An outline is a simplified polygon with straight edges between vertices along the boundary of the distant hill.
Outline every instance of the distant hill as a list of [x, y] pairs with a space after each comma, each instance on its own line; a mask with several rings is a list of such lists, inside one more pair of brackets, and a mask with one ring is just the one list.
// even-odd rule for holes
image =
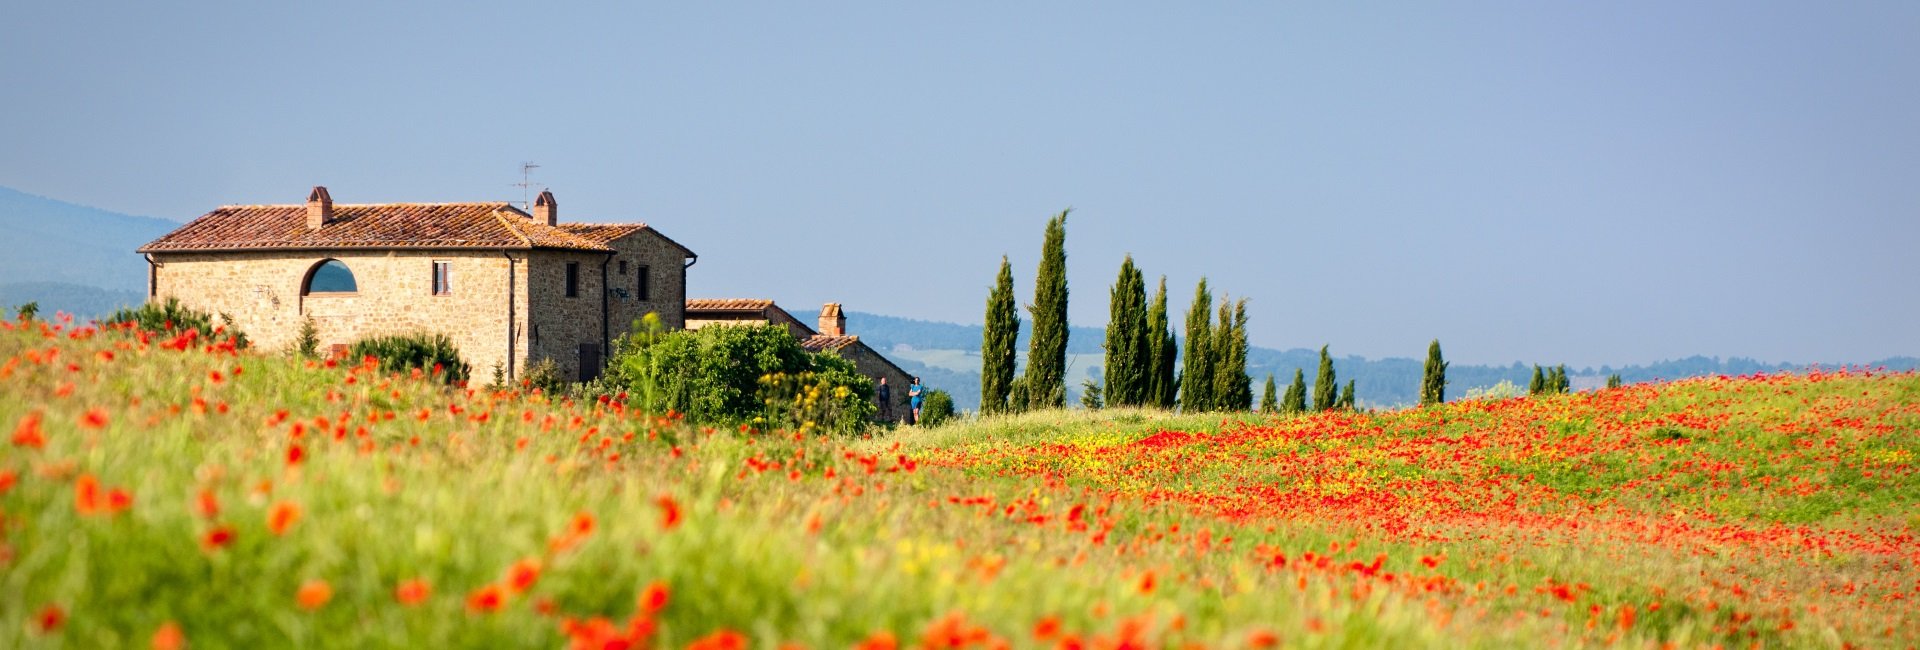
[[0, 308], [10, 315], [13, 309], [27, 302], [36, 302], [43, 317], [51, 317], [57, 312], [67, 312], [83, 320], [103, 317], [123, 307], [136, 306], [146, 301], [144, 292], [111, 290], [88, 286], [53, 282], [0, 283]]
[[[980, 349], [982, 326], [927, 321], [850, 311], [847, 330], [909, 371], [920, 375], [928, 386], [949, 391], [960, 409], [978, 409]], [[1759, 362], [1751, 359], [1697, 356], [1626, 367], [1568, 368], [1576, 390], [1601, 386], [1608, 374], [1618, 373], [1628, 383], [1713, 375], [1736, 375], [1806, 369], [1809, 365], [1840, 367], [1840, 363], [1804, 364]], [[1353, 379], [1362, 406], [1387, 407], [1416, 403], [1425, 360], [1409, 358], [1365, 359], [1356, 355], [1334, 358], [1335, 373], [1341, 383]], [[1310, 385], [1318, 368], [1318, 349], [1295, 348], [1286, 351], [1256, 347], [1249, 350], [1249, 374], [1254, 378], [1256, 402], [1267, 373], [1273, 373], [1282, 392], [1298, 367]], [[1532, 376], [1532, 365], [1518, 362], [1504, 366], [1468, 365], [1455, 362], [1449, 365], [1449, 398], [1463, 397], [1469, 389], [1489, 387], [1506, 380], [1524, 388]], [[1104, 329], [1075, 326], [1069, 332], [1069, 402], [1077, 405], [1081, 379], [1099, 376]], [[1920, 368], [1920, 358], [1896, 357], [1854, 365], [1901, 370]], [[816, 322], [819, 311], [790, 311], [800, 322]], [[1017, 349], [1025, 354], [1028, 324], [1024, 321]]]
[[10, 306], [29, 300], [38, 300], [45, 311], [65, 310], [95, 316], [95, 310], [125, 301], [130, 294], [136, 303], [146, 292], [147, 262], [133, 250], [182, 225], [176, 222], [110, 212], [0, 187], [0, 230], [9, 234], [0, 240], [0, 303]]

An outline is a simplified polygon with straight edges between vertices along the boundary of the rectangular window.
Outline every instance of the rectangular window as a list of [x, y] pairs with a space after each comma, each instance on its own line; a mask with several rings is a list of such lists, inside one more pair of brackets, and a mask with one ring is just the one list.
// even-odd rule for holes
[[650, 267], [643, 265], [637, 266], [637, 274], [636, 299], [640, 301], [650, 301]]
[[619, 260], [618, 263], [618, 273], [623, 275], [627, 273], [628, 269], [627, 262], [624, 260]]
[[450, 282], [450, 261], [434, 261], [432, 265], [433, 271], [433, 295], [440, 296], [446, 296], [451, 295]]
[[565, 268], [565, 290], [564, 295], [567, 297], [578, 297], [579, 264], [576, 262], [567, 262]]

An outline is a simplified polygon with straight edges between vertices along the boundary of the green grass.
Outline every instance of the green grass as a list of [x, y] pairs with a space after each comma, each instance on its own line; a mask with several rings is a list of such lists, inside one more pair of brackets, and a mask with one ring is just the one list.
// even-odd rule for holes
[[[1877, 550], [1853, 543], [1913, 525], [1915, 380], [1912, 374], [1756, 384], [1700, 382], [1480, 406], [1289, 418], [1122, 410], [1037, 412], [852, 439], [716, 431], [599, 404], [444, 388], [433, 383], [193, 345], [181, 352], [119, 332], [75, 338], [37, 323], [0, 332], [0, 433], [37, 414], [45, 443], [0, 445], [0, 551], [0, 648], [143, 646], [163, 624], [177, 624], [193, 647], [552, 647], [565, 642], [566, 621], [605, 617], [624, 630], [648, 584], [670, 589], [652, 643], [677, 648], [726, 629], [758, 646], [849, 647], [885, 631], [910, 646], [954, 623], [1015, 647], [1053, 646], [1033, 632], [1045, 620], [1091, 646], [1111, 645], [1131, 630], [1148, 646], [1248, 647], [1267, 631], [1284, 647], [1654, 647], [1660, 643], [1835, 647], [1841, 642], [1903, 646], [1920, 639], [1912, 600], [1888, 600], [1915, 581], [1911, 538]], [[466, 600], [527, 559], [540, 561], [539, 579], [496, 611], [475, 611]], [[131, 507], [114, 514], [78, 512], [76, 490], [83, 475], [131, 494]], [[1813, 481], [1806, 495], [1736, 487], [1764, 476]], [[416, 578], [431, 585], [431, 596], [414, 606], [396, 602], [395, 587]], [[304, 514], [280, 535], [269, 529], [269, 511], [288, 502]], [[582, 512], [597, 524], [575, 547], [553, 549]], [[332, 588], [325, 604], [302, 608], [296, 593], [313, 580]], [[216, 526], [233, 530], [232, 544], [209, 550], [201, 541]], [[212, 518], [195, 510], [202, 490], [221, 504]], [[53, 607], [65, 620], [44, 632], [38, 620]], [[1793, 545], [1793, 535], [1829, 546], [1824, 553]], [[1454, 493], [1483, 498], [1431, 510]], [[1670, 531], [1655, 541], [1638, 526], [1659, 524]], [[663, 498], [684, 514], [668, 527]]]

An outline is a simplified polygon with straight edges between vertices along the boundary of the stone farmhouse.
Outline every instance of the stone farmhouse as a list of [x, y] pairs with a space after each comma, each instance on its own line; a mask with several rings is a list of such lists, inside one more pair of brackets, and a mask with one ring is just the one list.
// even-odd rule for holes
[[692, 329], [719, 324], [752, 322], [784, 324], [810, 351], [838, 353], [871, 378], [886, 377], [894, 403], [882, 406], [882, 417], [903, 418], [910, 375], [846, 332], [846, 318], [837, 303], [827, 303], [815, 331], [767, 300], [687, 300], [687, 272], [699, 256], [646, 224], [562, 223], [553, 193], [544, 190], [527, 213], [506, 202], [335, 204], [326, 187], [314, 187], [304, 204], [223, 206], [138, 249], [149, 262], [148, 300], [175, 298], [193, 309], [226, 315], [262, 349], [293, 346], [304, 323], [313, 323], [323, 350], [343, 352], [348, 343], [371, 335], [428, 332], [448, 334], [480, 380], [489, 377], [496, 364], [512, 380], [540, 359], [554, 360], [564, 377], [586, 381], [600, 373], [612, 340], [647, 313], [656, 313], [668, 329]]
[[263, 349], [292, 346], [304, 322], [312, 320], [324, 349], [340, 350], [359, 337], [388, 333], [433, 332], [449, 334], [478, 378], [487, 378], [497, 363], [508, 378], [517, 378], [534, 360], [553, 359], [565, 377], [587, 379], [597, 375], [611, 340], [644, 314], [657, 313], [668, 328], [682, 328], [687, 270], [698, 255], [645, 224], [560, 223], [553, 193], [542, 191], [529, 214], [506, 202], [335, 204], [325, 187], [314, 187], [304, 205], [225, 205], [138, 249], [149, 260], [149, 300], [173, 297], [194, 309], [227, 315]]
[[908, 415], [908, 387], [913, 376], [847, 332], [847, 319], [839, 303], [825, 303], [818, 318], [817, 329], [810, 328], [770, 300], [760, 299], [688, 299], [685, 306], [685, 327], [690, 330], [718, 326], [774, 324], [783, 326], [800, 341], [803, 348], [815, 352], [832, 352], [854, 363], [859, 372], [878, 381], [883, 377], [890, 388], [889, 402], [880, 404], [877, 415], [881, 420], [900, 421]]

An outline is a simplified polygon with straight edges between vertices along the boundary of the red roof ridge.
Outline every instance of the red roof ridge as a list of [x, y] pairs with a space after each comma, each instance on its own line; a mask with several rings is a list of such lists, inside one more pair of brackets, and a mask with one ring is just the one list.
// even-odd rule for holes
[[[513, 223], [509, 222], [509, 218], [503, 215], [504, 210], [495, 210], [492, 214], [506, 229], [508, 232], [521, 241], [524, 246], [532, 247], [532, 240]], [[512, 217], [513, 221], [520, 221], [524, 223], [523, 218], [530, 218], [524, 216], [524, 213], [514, 209], [508, 204], [507, 208], [515, 213], [524, 217]]]
[[[394, 206], [421, 207], [450, 206], [482, 206], [511, 207], [511, 202], [503, 201], [459, 201], [437, 202], [400, 201], [398, 202], [363, 203], [333, 203], [335, 208], [348, 207], [360, 208]], [[297, 204], [221, 204], [218, 209], [233, 208], [281, 208], [285, 209], [298, 208], [304, 209], [305, 203]]]

